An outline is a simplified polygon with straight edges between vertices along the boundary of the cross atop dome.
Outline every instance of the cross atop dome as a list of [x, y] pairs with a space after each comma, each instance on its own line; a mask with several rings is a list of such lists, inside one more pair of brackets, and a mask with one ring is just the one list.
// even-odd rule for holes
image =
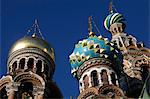
[[95, 33], [91, 30], [93, 29], [92, 24], [92, 17], [91, 15], [88, 19], [88, 30], [89, 36], [95, 35], [93, 34]]
[[111, 0], [109, 4], [109, 10], [110, 14], [117, 12], [117, 11], [113, 4], [113, 0]]
[[125, 26], [126, 21], [123, 15], [117, 12], [117, 11], [113, 5], [113, 4], [112, 0], [111, 1], [109, 5], [109, 15], [105, 18], [104, 25], [107, 31], [108, 29], [109, 33], [110, 31], [112, 35], [116, 35], [116, 34], [124, 32], [125, 28], [126, 24]]
[[36, 18], [33, 24], [29, 29], [27, 33], [27, 35], [31, 34], [33, 38], [34, 37], [41, 37], [43, 40], [44, 38], [40, 29], [39, 24], [37, 19]]
[[113, 4], [112, 0], [111, 1], [109, 5], [109, 12], [112, 13], [113, 13]]
[[93, 31], [93, 24], [95, 28], [97, 32], [98, 32], [101, 36], [100, 31], [93, 19], [93, 16], [89, 16], [88, 21], [88, 30], [89, 36], [94, 36], [95, 34]]

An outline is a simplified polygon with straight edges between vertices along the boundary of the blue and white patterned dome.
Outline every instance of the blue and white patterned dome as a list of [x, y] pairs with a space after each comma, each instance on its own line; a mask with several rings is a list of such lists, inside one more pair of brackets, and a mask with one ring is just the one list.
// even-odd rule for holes
[[109, 14], [106, 18], [104, 22], [104, 25], [107, 30], [109, 30], [111, 25], [115, 23], [125, 23], [125, 19], [122, 14], [118, 13], [112, 13], [110, 14]]
[[95, 34], [94, 36], [90, 36], [86, 39], [82, 39], [84, 40], [77, 42], [79, 43], [75, 45], [75, 48], [73, 52], [69, 57], [70, 57], [70, 61], [72, 69], [76, 69], [75, 70], [86, 61], [92, 58], [104, 58], [113, 59], [119, 57], [118, 55], [119, 51], [117, 50], [115, 45], [113, 43], [109, 43], [108, 39], [106, 38], [102, 38], [102, 36], [98, 36], [98, 38]]

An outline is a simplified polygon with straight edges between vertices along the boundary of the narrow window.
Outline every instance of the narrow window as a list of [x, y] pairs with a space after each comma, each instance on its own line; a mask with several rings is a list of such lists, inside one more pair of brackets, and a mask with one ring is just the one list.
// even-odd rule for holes
[[117, 33], [117, 28], [114, 28], [115, 33]]
[[118, 31], [121, 32], [121, 27], [118, 27]]
[[15, 61], [12, 66], [12, 72], [14, 72], [17, 67], [17, 61]]
[[106, 70], [102, 70], [101, 75], [101, 79], [104, 85], [109, 84], [108, 79], [107, 71]]
[[28, 69], [33, 69], [34, 63], [34, 59], [33, 58], [29, 58], [28, 62], [27, 63]]
[[127, 38], [129, 39], [129, 43], [130, 45], [134, 45], [132, 39], [133, 38]]
[[92, 86], [98, 86], [98, 78], [97, 71], [95, 70], [91, 72], [92, 84]]
[[114, 85], [116, 85], [116, 80], [115, 73], [112, 73], [111, 76], [111, 80]]
[[24, 69], [25, 63], [25, 58], [22, 58], [19, 63], [19, 67], [20, 69]]
[[42, 61], [40, 60], [38, 60], [37, 64], [36, 62], [36, 66], [37, 70], [36, 73], [39, 74], [41, 73], [42, 65]]
[[22, 85], [18, 87], [19, 91], [17, 92], [18, 96], [17, 94], [18, 98], [23, 99], [33, 99], [34, 97], [32, 93], [33, 91], [33, 84], [30, 82], [24, 82], [20, 84]]
[[84, 89], [87, 89], [89, 85], [89, 77], [86, 75], [83, 77]]

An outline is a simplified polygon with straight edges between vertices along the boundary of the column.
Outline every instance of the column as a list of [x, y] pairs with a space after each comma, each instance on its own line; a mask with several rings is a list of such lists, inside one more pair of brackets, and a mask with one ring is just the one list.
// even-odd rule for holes
[[44, 72], [44, 62], [42, 60], [42, 67], [41, 72]]
[[28, 69], [27, 63], [28, 61], [28, 57], [27, 59], [26, 57], [25, 62], [24, 70]]
[[103, 83], [101, 79], [101, 69], [99, 73], [98, 71], [98, 78], [100, 87], [101, 85], [102, 87]]
[[[81, 80], [79, 82], [80, 93], [84, 90], [84, 86], [83, 79], [82, 77]], [[80, 86], [80, 84], [82, 81], [82, 86]]]
[[36, 69], [36, 64], [37, 62], [34, 58], [34, 62], [33, 60], [34, 64], [33, 62], [33, 72], [36, 73], [37, 67]]
[[92, 82], [90, 72], [88, 72], [87, 75], [89, 78], [89, 87], [92, 87]]
[[112, 82], [111, 79], [112, 81], [111, 77], [110, 72], [111, 71], [107, 70], [108, 80], [109, 84], [112, 84]]
[[14, 99], [15, 97], [14, 98], [15, 91], [18, 91], [18, 86], [21, 84], [17, 83], [10, 83], [10, 84], [6, 86], [6, 88], [8, 99]]
[[17, 66], [15, 70], [19, 69], [19, 62], [21, 61], [17, 60]]
[[116, 81], [116, 85], [119, 86], [117, 75], [115, 74]]

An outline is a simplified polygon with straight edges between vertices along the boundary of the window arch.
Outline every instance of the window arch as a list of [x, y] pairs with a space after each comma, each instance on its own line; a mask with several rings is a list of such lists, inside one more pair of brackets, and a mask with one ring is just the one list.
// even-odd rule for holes
[[20, 69], [24, 69], [25, 63], [25, 58], [22, 58], [19, 63], [19, 67]]
[[121, 27], [118, 27], [118, 31], [121, 32], [122, 32], [121, 29]]
[[95, 70], [91, 72], [92, 85], [93, 86], [98, 86], [98, 75], [96, 70]]
[[133, 38], [128, 38], [129, 42], [130, 45], [134, 45], [132, 39]]
[[114, 72], [112, 72], [111, 76], [111, 80], [114, 85], [116, 85], [116, 77]]
[[25, 82], [21, 83], [21, 84], [18, 88], [19, 91], [16, 92], [15, 97], [22, 99], [33, 99], [34, 97], [32, 93], [33, 91], [33, 84], [30, 82]]
[[38, 60], [37, 64], [36, 62], [36, 66], [37, 70], [36, 73], [39, 74], [41, 73], [42, 65], [42, 61], [40, 60]]
[[28, 62], [27, 63], [28, 69], [33, 69], [34, 63], [34, 59], [33, 58], [29, 58]]
[[114, 32], [117, 33], [117, 28], [114, 28]]
[[83, 77], [84, 89], [87, 89], [89, 85], [89, 77], [86, 75]]
[[104, 85], [109, 84], [108, 79], [107, 71], [106, 70], [102, 70], [101, 75], [101, 79]]
[[15, 69], [17, 68], [17, 61], [15, 61], [12, 66], [12, 72], [16, 70]]

